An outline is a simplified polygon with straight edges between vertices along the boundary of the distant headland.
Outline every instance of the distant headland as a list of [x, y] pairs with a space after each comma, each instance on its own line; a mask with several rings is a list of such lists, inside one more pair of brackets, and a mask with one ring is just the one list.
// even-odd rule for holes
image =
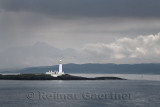
[[0, 74], [0, 80], [125, 80], [127, 79], [116, 77], [99, 77], [91, 78], [76, 76], [71, 75], [67, 74], [64, 74], [60, 76], [54, 77], [50, 75], [44, 74], [25, 74], [11, 75], [4, 75]]

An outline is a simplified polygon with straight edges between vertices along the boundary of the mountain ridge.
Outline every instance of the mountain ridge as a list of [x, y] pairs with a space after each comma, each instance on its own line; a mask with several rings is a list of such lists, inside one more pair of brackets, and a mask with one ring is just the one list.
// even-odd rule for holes
[[[68, 64], [63, 64], [63, 69], [65, 73], [98, 73], [96, 74], [100, 73], [117, 74], [160, 74], [160, 63], [150, 63], [132, 64], [112, 64], [114, 63], [102, 64], [95, 63], [79, 64], [70, 63]], [[55, 71], [53, 70], [58, 70], [58, 65], [54, 65], [52, 66], [46, 66], [30, 67], [17, 70], [11, 70], [1, 71], [1, 73], [44, 73], [50, 70]]]

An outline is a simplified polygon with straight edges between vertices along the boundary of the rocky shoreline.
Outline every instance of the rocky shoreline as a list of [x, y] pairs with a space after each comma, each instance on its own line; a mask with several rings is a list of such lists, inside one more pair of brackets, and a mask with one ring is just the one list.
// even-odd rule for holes
[[61, 75], [63, 76], [53, 77], [49, 75], [43, 74], [25, 74], [11, 75], [1, 75], [0, 73], [0, 80], [125, 80], [127, 79], [116, 77], [99, 77], [91, 78], [76, 76], [71, 75], [67, 74]]

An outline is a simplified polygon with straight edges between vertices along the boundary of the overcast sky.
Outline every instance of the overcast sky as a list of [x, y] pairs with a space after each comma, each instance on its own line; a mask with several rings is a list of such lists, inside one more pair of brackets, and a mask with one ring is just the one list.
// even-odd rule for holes
[[137, 63], [160, 63], [160, 12], [159, 14], [160, 6], [160, 0], [0, 0], [0, 69], [7, 68], [18, 68], [36, 66], [48, 66], [58, 64], [58, 60], [62, 59], [64, 63], [115, 63], [119, 64], [124, 63], [130, 64]]

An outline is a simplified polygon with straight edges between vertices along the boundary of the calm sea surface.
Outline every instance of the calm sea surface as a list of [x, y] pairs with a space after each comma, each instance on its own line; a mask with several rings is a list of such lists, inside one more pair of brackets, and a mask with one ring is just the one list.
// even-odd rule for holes
[[160, 81], [135, 80], [113, 80], [85, 81], [83, 80], [79, 81], [59, 81], [53, 80], [47, 81], [23, 81], [13, 80], [15, 81], [9, 80], [0, 80], [0, 107], [160, 107]]

